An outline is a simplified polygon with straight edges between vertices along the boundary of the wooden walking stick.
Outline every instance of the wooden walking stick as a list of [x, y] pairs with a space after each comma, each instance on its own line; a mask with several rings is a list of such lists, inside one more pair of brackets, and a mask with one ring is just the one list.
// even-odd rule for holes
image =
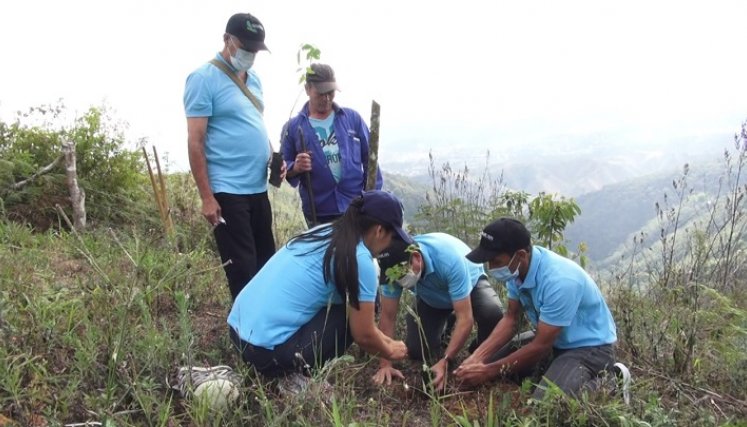
[[[317, 225], [317, 218], [316, 209], [311, 180], [310, 171], [304, 173], [308, 193], [310, 201], [310, 206], [313, 226]], [[301, 126], [298, 127], [301, 149], [305, 154], [307, 151], [305, 137]]]
[[369, 154], [367, 172], [367, 181], [364, 188], [368, 191], [375, 189], [377, 179], [378, 163], [379, 134], [380, 120], [380, 105], [374, 100], [372, 101], [371, 116], [371, 124], [369, 142]]

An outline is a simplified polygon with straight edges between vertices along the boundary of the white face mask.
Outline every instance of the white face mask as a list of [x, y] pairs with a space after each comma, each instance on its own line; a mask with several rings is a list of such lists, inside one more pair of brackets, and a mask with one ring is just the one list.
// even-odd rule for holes
[[404, 276], [396, 282], [404, 289], [413, 289], [419, 280], [419, 275], [415, 273], [411, 268]]
[[239, 71], [246, 71], [250, 69], [253, 65], [255, 59], [256, 53], [251, 52], [238, 48], [234, 43], [232, 38], [231, 42], [236, 49], [236, 53], [230, 57], [230, 61], [232, 66]]

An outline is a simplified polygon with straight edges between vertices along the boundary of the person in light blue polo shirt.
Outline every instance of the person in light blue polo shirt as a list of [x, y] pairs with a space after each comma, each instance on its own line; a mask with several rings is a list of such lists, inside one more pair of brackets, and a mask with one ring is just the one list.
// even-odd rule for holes
[[[549, 380], [569, 395], [578, 395], [582, 390], [595, 388], [601, 382], [593, 381], [607, 371], [612, 371], [615, 364], [614, 345], [617, 339], [615, 322], [602, 294], [593, 279], [576, 263], [542, 247], [531, 244], [530, 233], [521, 222], [510, 218], [501, 218], [484, 228], [479, 246], [466, 256], [472, 262], [488, 262], [488, 273], [497, 280], [506, 283], [509, 301], [508, 308], [503, 317], [489, 337], [455, 371], [456, 377], [465, 383], [475, 385], [503, 375], [523, 376], [549, 363], [541, 381], [534, 394], [535, 399], [542, 399]], [[520, 316], [524, 311], [537, 332], [531, 341], [515, 351], [505, 351], [520, 324]]]
[[[188, 134], [188, 150], [191, 169], [202, 203], [202, 214], [212, 226], [233, 300], [243, 287], [275, 252], [271, 208], [267, 193], [268, 167], [271, 149], [262, 114], [264, 103], [259, 77], [252, 67], [257, 51], [266, 50], [264, 28], [257, 18], [247, 13], [238, 13], [229, 18], [223, 38], [224, 46], [211, 62], [204, 64], [187, 77], [184, 94], [184, 106], [187, 118]], [[232, 75], [254, 96], [250, 99], [228, 73]], [[281, 178], [285, 177], [285, 164], [281, 168]]]
[[[444, 389], [450, 363], [465, 344], [472, 330], [473, 323], [477, 323], [478, 331], [475, 346], [487, 338], [502, 316], [502, 308], [496, 293], [488, 281], [483, 267], [464, 258], [471, 248], [454, 236], [443, 233], [430, 233], [414, 236], [415, 244], [411, 246], [397, 240], [378, 257], [382, 273], [380, 329], [389, 336], [394, 337], [396, 318], [403, 288], [415, 291], [416, 297], [413, 309], [419, 318], [419, 323], [409, 312], [406, 318], [406, 342], [410, 359], [427, 361], [431, 366], [433, 387], [439, 391]], [[377, 384], [390, 383], [393, 377], [403, 378], [402, 373], [393, 367], [389, 360], [381, 358], [379, 370], [372, 379]], [[453, 314], [456, 319], [447, 347], [442, 352], [441, 337], [448, 318]]]
[[407, 349], [404, 343], [387, 337], [375, 325], [374, 309], [378, 283], [378, 274], [373, 258], [397, 239], [412, 244], [410, 236], [402, 229], [403, 213], [401, 202], [389, 192], [369, 191], [353, 200], [343, 216], [331, 224], [319, 226], [291, 239], [242, 290], [234, 303], [227, 320], [231, 338], [241, 352], [243, 360], [265, 376], [274, 377], [282, 376], [292, 384], [306, 383], [310, 369], [321, 367], [325, 361], [342, 354], [354, 340], [365, 351], [394, 361], [406, 357]]

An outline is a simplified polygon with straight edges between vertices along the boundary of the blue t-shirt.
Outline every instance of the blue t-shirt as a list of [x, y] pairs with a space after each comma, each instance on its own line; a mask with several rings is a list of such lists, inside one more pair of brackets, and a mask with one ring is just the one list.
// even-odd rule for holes
[[[444, 233], [429, 233], [412, 237], [417, 243], [425, 264], [425, 272], [415, 286], [415, 292], [420, 299], [433, 308], [444, 309], [453, 309], [453, 302], [461, 300], [468, 297], [480, 278], [485, 276], [483, 265], [473, 263], [465, 257], [471, 250], [466, 244], [457, 238]], [[381, 291], [383, 297], [399, 299], [403, 290], [398, 284], [381, 284]]]
[[335, 114], [333, 110], [326, 119], [316, 119], [309, 116], [309, 120], [316, 133], [324, 154], [331, 173], [336, 182], [339, 183], [341, 178], [342, 170], [340, 150], [335, 132], [334, 125]]
[[[342, 300], [334, 285], [330, 282], [325, 282], [323, 278], [323, 255], [329, 243], [324, 243], [317, 249], [320, 243], [291, 242], [278, 251], [251, 280], [238, 295], [229, 314], [227, 321], [241, 339], [253, 345], [272, 350], [276, 346], [284, 343], [296, 332], [329, 303], [334, 304], [343, 304]], [[358, 268], [359, 302], [374, 302], [376, 295], [378, 278], [374, 268], [373, 256], [361, 240], [357, 246], [356, 253]]]
[[554, 347], [560, 349], [568, 349], [616, 343], [616, 326], [611, 313], [599, 288], [585, 270], [571, 260], [539, 246], [534, 246], [528, 272], [523, 284], [518, 278], [507, 282], [508, 299], [519, 300], [533, 325], [537, 326], [538, 320], [563, 329], [554, 343]]
[[[213, 193], [254, 194], [265, 192], [267, 188], [267, 167], [270, 156], [270, 145], [262, 114], [227, 75], [214, 65], [207, 63], [196, 70], [187, 77], [183, 101], [187, 118], [208, 117], [205, 145], [205, 152], [209, 182]], [[250, 69], [247, 73], [247, 86], [260, 102], [263, 102], [261, 84], [256, 72]], [[216, 58], [225, 63], [222, 57], [219, 53]]]

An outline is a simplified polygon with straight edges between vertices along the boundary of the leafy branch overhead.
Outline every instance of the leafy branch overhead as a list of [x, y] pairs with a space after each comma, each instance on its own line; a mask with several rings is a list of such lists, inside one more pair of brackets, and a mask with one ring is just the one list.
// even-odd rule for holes
[[309, 72], [313, 73], [310, 67], [310, 64], [321, 59], [321, 50], [311, 44], [305, 43], [300, 46], [297, 52], [297, 64], [298, 66], [296, 72], [299, 73], [299, 78], [298, 83], [301, 84], [305, 83], [306, 76]]

